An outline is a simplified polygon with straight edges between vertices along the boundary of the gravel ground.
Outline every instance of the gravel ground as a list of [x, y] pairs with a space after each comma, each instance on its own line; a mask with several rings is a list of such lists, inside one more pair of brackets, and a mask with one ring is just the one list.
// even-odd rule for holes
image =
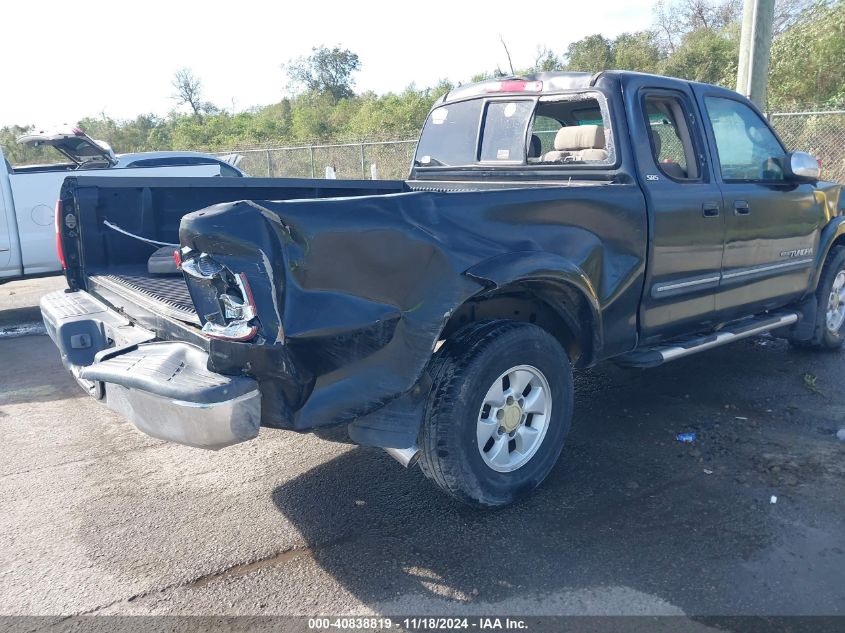
[[[257, 440], [213, 453], [172, 445], [145, 436], [84, 394], [62, 367], [52, 342], [42, 334], [19, 335], [36, 317], [37, 297], [62, 283], [56, 278], [0, 285], [0, 580], [0, 615], [144, 614], [220, 615], [422, 613], [761, 615], [844, 614], [845, 596], [845, 443], [835, 436], [845, 424], [845, 353], [802, 353], [764, 336], [645, 371], [622, 369], [608, 363], [576, 376], [576, 418], [561, 460], [544, 485], [526, 501], [501, 511], [483, 512], [456, 505], [425, 480], [417, 468], [407, 472], [381, 451], [330, 443], [311, 436], [264, 429]], [[680, 444], [675, 436], [684, 431], [698, 434], [694, 444]]]

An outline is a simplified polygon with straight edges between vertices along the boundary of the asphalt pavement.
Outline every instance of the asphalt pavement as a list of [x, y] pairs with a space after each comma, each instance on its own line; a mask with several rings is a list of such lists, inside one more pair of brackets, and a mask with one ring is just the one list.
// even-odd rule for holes
[[[774, 615], [841, 614], [845, 611], [845, 443], [835, 437], [845, 423], [845, 353], [805, 353], [769, 336], [749, 340], [642, 372], [605, 364], [577, 375], [574, 427], [557, 468], [534, 495], [511, 508], [486, 512], [463, 507], [439, 492], [416, 468], [406, 471], [382, 451], [327, 442], [313, 436], [263, 428], [259, 439], [214, 453], [168, 444], [148, 437], [84, 394], [61, 365], [54, 345], [35, 327], [37, 297], [63, 283], [54, 278], [0, 285], [0, 615], [153, 614], [251, 615], [379, 614]], [[682, 431], [697, 434], [692, 445], [676, 441]]]

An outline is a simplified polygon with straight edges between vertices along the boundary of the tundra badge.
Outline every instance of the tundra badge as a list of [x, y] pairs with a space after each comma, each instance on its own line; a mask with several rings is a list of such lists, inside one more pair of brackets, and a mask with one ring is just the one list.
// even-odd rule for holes
[[813, 247], [806, 248], [781, 251], [780, 253], [780, 257], [785, 258], [791, 258], [810, 255], [813, 253]]

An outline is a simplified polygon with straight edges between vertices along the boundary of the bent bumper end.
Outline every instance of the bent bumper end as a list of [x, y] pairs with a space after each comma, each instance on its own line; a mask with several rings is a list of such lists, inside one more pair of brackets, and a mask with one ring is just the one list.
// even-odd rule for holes
[[258, 434], [261, 416], [261, 399], [256, 380], [243, 376], [226, 376], [207, 370], [208, 356], [205, 351], [183, 342], [163, 341], [134, 346], [124, 349], [107, 349], [98, 353], [94, 363], [81, 369], [79, 377], [86, 380], [100, 381], [105, 385], [105, 404], [129, 419], [140, 430], [154, 437], [190, 446], [214, 450], [255, 438]]
[[172, 341], [151, 342], [155, 334], [131, 323], [127, 319], [84, 291], [65, 293], [60, 291], [42, 297], [41, 308], [47, 330], [61, 352], [63, 363], [94, 397], [103, 397], [107, 406], [124, 416], [143, 432], [160, 439], [200, 448], [215, 450], [257, 437], [261, 418], [261, 398], [257, 381], [249, 377], [224, 375], [208, 370], [208, 352], [184, 342]]

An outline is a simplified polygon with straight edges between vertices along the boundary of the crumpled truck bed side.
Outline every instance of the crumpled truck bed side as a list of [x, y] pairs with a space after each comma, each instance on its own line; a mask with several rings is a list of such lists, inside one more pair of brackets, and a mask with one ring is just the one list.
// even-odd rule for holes
[[262, 424], [298, 429], [352, 422], [384, 430], [377, 440], [360, 435], [359, 442], [398, 446], [417, 430], [420, 406], [427, 394], [425, 370], [444, 327], [455, 310], [479, 293], [526, 280], [573, 285], [594, 307], [600, 339], [594, 352], [596, 358], [632, 348], [636, 340], [636, 317], [647, 246], [646, 210], [641, 192], [636, 186], [604, 185], [455, 192], [415, 192], [365, 197], [292, 201], [245, 201], [216, 205], [183, 217], [180, 230], [181, 245], [211, 255], [232, 271], [246, 274], [254, 295], [260, 323], [260, 342], [234, 343], [211, 341], [211, 364], [224, 374], [246, 371], [260, 380], [263, 400]]

